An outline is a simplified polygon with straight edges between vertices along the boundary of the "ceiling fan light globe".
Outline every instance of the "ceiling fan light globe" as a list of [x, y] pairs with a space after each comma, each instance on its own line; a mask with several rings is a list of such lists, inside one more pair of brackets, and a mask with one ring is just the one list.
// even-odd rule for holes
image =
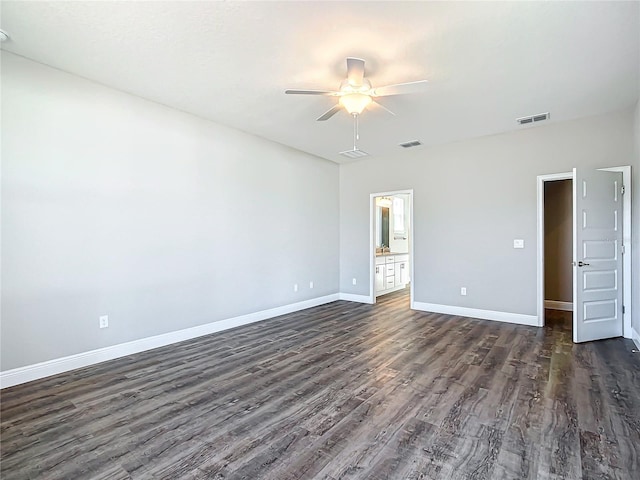
[[340, 97], [339, 102], [345, 109], [350, 115], [357, 114], [361, 114], [364, 109], [372, 102], [371, 96], [365, 94], [359, 93], [350, 93]]

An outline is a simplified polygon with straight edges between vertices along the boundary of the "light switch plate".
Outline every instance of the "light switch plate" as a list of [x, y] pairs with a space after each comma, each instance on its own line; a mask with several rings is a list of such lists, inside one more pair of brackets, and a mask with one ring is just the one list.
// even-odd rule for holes
[[523, 249], [524, 247], [524, 240], [522, 239], [514, 239], [513, 244], [513, 248], [518, 249]]

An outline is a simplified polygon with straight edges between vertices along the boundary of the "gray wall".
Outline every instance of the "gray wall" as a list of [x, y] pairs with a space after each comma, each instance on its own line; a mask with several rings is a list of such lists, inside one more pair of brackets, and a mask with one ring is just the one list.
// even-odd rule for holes
[[572, 302], [573, 292], [573, 268], [571, 264], [573, 255], [573, 205], [572, 180], [561, 180], [557, 181], [545, 182], [544, 241], [545, 263], [545, 300]]
[[[561, 123], [528, 127], [516, 132], [479, 138], [433, 147], [421, 147], [406, 151], [400, 150], [394, 157], [375, 157], [342, 166], [340, 170], [341, 292], [369, 295], [369, 194], [377, 192], [414, 188], [414, 224], [415, 269], [412, 273], [416, 301], [532, 315], [536, 314], [536, 175], [570, 171], [575, 166], [597, 168], [635, 163], [633, 144], [633, 113], [630, 109], [622, 112]], [[525, 249], [512, 249], [515, 238], [525, 239]], [[461, 286], [466, 286], [468, 295], [463, 297], [459, 294]], [[634, 187], [639, 198], [640, 190], [636, 177]], [[351, 277], [359, 279], [356, 286], [351, 285]]]
[[[2, 59], [2, 270], [1, 370], [5, 370], [338, 292], [339, 264], [339, 216], [338, 166], [283, 146], [116, 91], [3, 52]], [[98, 329], [98, 316], [109, 314], [110, 328]], [[293, 283], [299, 283], [300, 291], [293, 293]]]

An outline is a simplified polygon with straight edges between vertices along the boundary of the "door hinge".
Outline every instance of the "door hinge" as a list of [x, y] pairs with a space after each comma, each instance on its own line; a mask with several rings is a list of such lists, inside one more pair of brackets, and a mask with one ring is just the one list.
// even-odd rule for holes
[[621, 252], [624, 256], [625, 252], [625, 245], [621, 245]]
[[623, 304], [622, 308], [622, 312], [624, 315], [625, 311], [625, 307]]
[[625, 185], [621, 186], [621, 194], [624, 195], [625, 193], [625, 186], [623, 186]]

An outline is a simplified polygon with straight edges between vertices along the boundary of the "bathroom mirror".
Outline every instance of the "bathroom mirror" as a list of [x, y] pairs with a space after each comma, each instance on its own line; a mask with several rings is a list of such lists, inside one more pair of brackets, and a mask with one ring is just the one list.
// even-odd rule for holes
[[389, 247], [389, 220], [390, 208], [377, 206], [376, 209], [376, 248]]

